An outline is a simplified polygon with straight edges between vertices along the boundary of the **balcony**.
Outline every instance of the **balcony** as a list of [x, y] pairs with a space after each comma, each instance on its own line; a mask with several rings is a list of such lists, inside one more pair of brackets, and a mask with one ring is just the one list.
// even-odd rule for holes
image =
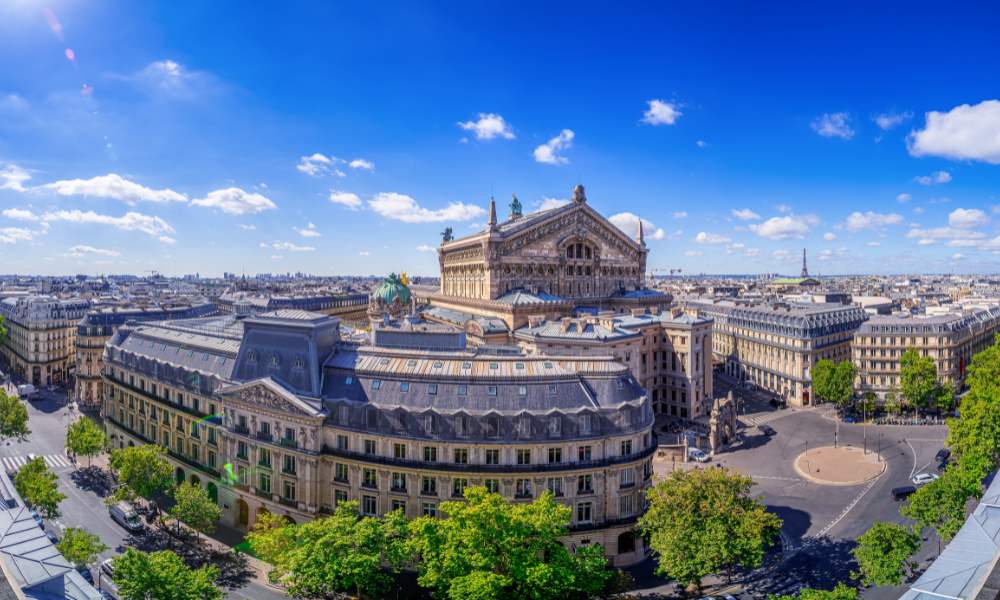
[[279, 504], [293, 508], [298, 508], [298, 503], [295, 499], [280, 497], [278, 499]]
[[295, 467], [284, 466], [282, 469], [282, 473], [289, 475], [293, 475], [293, 476], [297, 475], [297, 472]]
[[236, 433], [249, 436], [249, 431], [248, 427], [239, 425], [236, 425], [233, 429]]
[[273, 438], [270, 432], [259, 431], [255, 433], [253, 437], [258, 440], [268, 442], [273, 442]]
[[272, 495], [270, 490], [265, 490], [257, 488], [253, 491], [256, 496], [270, 500], [272, 499]]
[[406, 485], [398, 486], [395, 485], [390, 487], [390, 491], [396, 493], [405, 493], [407, 492]]
[[272, 468], [272, 464], [270, 460], [259, 460], [258, 462], [258, 466], [265, 468], [270, 469]]
[[296, 439], [292, 438], [283, 437], [279, 439], [279, 443], [282, 447], [293, 448], [297, 448], [297, 444]]

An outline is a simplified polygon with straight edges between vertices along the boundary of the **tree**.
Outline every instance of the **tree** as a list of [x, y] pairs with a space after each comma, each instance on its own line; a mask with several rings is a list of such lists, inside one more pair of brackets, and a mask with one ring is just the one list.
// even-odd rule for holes
[[103, 429], [88, 417], [84, 416], [75, 421], [67, 430], [65, 447], [74, 454], [88, 457], [88, 467], [92, 457], [101, 453], [107, 445], [107, 436]]
[[815, 395], [827, 401], [835, 403], [840, 408], [844, 408], [850, 402], [853, 392], [856, 369], [851, 361], [843, 361], [836, 363], [828, 359], [822, 359], [815, 364], [811, 371], [812, 383], [812, 388]]
[[212, 500], [201, 486], [186, 482], [178, 486], [174, 491], [175, 504], [170, 508], [169, 513], [172, 517], [184, 523], [199, 532], [209, 534], [214, 530], [216, 521], [221, 517], [221, 511], [217, 503]]
[[0, 442], [13, 438], [19, 441], [24, 441], [31, 433], [27, 426], [28, 420], [28, 414], [25, 404], [15, 395], [10, 395], [0, 388]]
[[877, 407], [876, 398], [875, 394], [871, 392], [866, 392], [859, 403], [859, 407], [862, 411], [862, 413], [865, 417], [869, 417], [873, 416]]
[[736, 567], [756, 568], [762, 563], [766, 549], [773, 543], [781, 527], [781, 518], [766, 511], [764, 505], [749, 496], [753, 480], [728, 469], [713, 468], [689, 471], [678, 470], [646, 492], [649, 505], [646, 513], [639, 519], [639, 527], [658, 556], [658, 573], [666, 575], [680, 582], [698, 584], [704, 576]]
[[118, 589], [118, 595], [123, 600], [220, 600], [223, 596], [221, 589], [216, 587], [215, 583], [220, 573], [214, 565], [206, 565], [198, 569], [191, 569], [172, 551], [166, 550], [148, 553], [129, 547], [124, 554], [115, 558], [113, 579]]
[[17, 490], [26, 503], [40, 511], [48, 518], [53, 518], [59, 516], [58, 504], [67, 497], [58, 491], [57, 477], [47, 466], [41, 456], [26, 462], [19, 470], [15, 476], [14, 483]]
[[70, 562], [79, 567], [83, 567], [92, 563], [100, 553], [108, 549], [96, 534], [92, 534], [81, 528], [69, 527], [64, 530], [62, 540], [56, 545], [59, 552]]
[[275, 567], [276, 574], [292, 595], [299, 597], [334, 597], [347, 592], [373, 597], [382, 597], [392, 580], [383, 570], [383, 564], [394, 570], [402, 561], [402, 554], [398, 549], [405, 533], [405, 517], [401, 511], [394, 511], [381, 519], [359, 515], [357, 502], [345, 502], [338, 505], [333, 515], [297, 525], [286, 523], [282, 517], [271, 517], [258, 520], [254, 530], [247, 537], [256, 554]]
[[119, 488], [110, 498], [113, 503], [122, 500], [133, 500], [138, 497], [151, 499], [158, 493], [168, 490], [173, 485], [170, 465], [163, 456], [165, 452], [163, 448], [153, 445], [142, 445], [113, 450], [111, 454], [110, 465], [118, 474]]
[[900, 381], [902, 392], [910, 404], [919, 409], [931, 408], [939, 392], [937, 377], [937, 371], [933, 358], [926, 356], [921, 356], [915, 349], [911, 348], [905, 351], [900, 360]]
[[809, 588], [802, 588], [799, 592], [798, 596], [785, 595], [777, 596], [769, 596], [769, 600], [857, 600], [858, 596], [858, 590], [848, 586], [841, 582], [837, 584], [833, 590], [824, 590]]
[[921, 538], [908, 527], [890, 522], [876, 522], [867, 532], [858, 538], [853, 554], [859, 565], [861, 578], [864, 585], [900, 585], [912, 571], [909, 559], [921, 546]]
[[442, 598], [488, 600], [512, 598], [531, 598], [535, 600], [578, 599], [592, 598], [617, 582], [600, 545], [589, 545], [570, 551], [558, 539], [568, 532], [573, 509], [556, 501], [548, 490], [530, 504], [513, 504], [483, 487], [469, 487], [464, 490], [464, 501], [442, 502], [439, 507], [444, 519], [428, 516], [417, 518], [409, 524], [409, 547], [418, 562], [418, 583]]
[[919, 532], [929, 528], [934, 529], [942, 541], [948, 542], [961, 527], [965, 520], [966, 505], [969, 498], [980, 495], [980, 478], [968, 468], [953, 464], [947, 468], [939, 479], [923, 486], [910, 496], [909, 501], [900, 510], [900, 515], [915, 520]]
[[883, 406], [887, 413], [895, 415], [900, 413], [902, 408], [901, 404], [899, 400], [899, 396], [895, 391], [891, 390], [886, 394], [883, 404]]
[[984, 478], [1000, 458], [1000, 335], [996, 343], [973, 357], [966, 380], [970, 390], [961, 401], [960, 417], [956, 419], [949, 419], [947, 444], [956, 454], [961, 462], [971, 469], [980, 471]]

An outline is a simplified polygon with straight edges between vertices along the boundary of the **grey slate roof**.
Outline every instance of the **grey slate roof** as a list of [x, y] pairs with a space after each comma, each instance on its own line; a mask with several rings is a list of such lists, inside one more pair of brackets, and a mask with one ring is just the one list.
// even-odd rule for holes
[[874, 315], [863, 325], [858, 329], [859, 334], [897, 334], [928, 333], [937, 334], [967, 332], [972, 333], [1000, 320], [1000, 305], [985, 308], [943, 315], [921, 316], [881, 315]]

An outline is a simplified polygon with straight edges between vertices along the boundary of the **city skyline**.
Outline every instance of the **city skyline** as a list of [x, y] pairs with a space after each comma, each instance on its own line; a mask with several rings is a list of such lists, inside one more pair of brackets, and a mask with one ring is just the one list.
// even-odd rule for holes
[[649, 252], [647, 273], [799, 273], [803, 248], [808, 248], [810, 274], [990, 273], [998, 271], [1000, 102], [979, 57], [988, 55], [995, 13], [961, 8], [942, 15], [931, 3], [911, 4], [906, 14], [869, 7], [819, 11], [814, 7], [784, 7], [765, 14], [748, 8], [678, 7], [642, 18], [590, 6], [549, 5], [527, 18], [483, 5], [456, 10], [396, 5], [392, 10], [295, 4], [292, 10], [241, 13], [235, 3], [148, 6], [21, 2], [0, 7], [0, 62], [19, 67], [0, 73], [0, 258], [7, 273], [255, 273], [372, 274], [403, 270], [415, 275], [437, 275], [440, 231], [451, 226], [458, 238], [483, 228], [491, 194], [503, 219], [513, 193], [529, 212], [567, 201], [575, 183], [585, 184], [590, 204], [632, 236], [641, 216]]

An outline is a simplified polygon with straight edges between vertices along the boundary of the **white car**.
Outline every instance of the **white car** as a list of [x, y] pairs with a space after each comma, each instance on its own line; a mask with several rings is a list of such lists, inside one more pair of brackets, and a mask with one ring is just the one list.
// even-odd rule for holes
[[710, 461], [710, 456], [703, 451], [697, 448], [689, 447], [688, 450], [688, 458], [697, 462], [701, 462], [702, 463]]
[[914, 476], [911, 480], [913, 484], [918, 486], [933, 482], [939, 478], [938, 474], [928, 473], [921, 473]]

